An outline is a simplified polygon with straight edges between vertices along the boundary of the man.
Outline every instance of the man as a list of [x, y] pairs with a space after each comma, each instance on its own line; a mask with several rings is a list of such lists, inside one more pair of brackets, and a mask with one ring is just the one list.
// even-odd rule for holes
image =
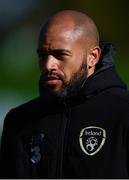
[[129, 144], [128, 140], [129, 136], [129, 94], [126, 87], [121, 81], [116, 73], [113, 60], [114, 56], [114, 49], [110, 43], [99, 42], [99, 35], [95, 24], [89, 16], [80, 12], [71, 10], [65, 10], [57, 13], [48, 19], [41, 28], [37, 50], [41, 72], [41, 76], [39, 84], [40, 97], [37, 98], [10, 111], [5, 118], [1, 147], [1, 177], [4, 178], [129, 178]]

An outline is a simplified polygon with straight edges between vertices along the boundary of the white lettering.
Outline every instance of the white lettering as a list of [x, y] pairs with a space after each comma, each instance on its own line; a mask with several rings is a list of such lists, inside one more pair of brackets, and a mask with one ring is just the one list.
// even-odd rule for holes
[[102, 131], [101, 133], [101, 131], [97, 132], [92, 130], [88, 131], [89, 130], [85, 130], [85, 135], [92, 136], [101, 136]]

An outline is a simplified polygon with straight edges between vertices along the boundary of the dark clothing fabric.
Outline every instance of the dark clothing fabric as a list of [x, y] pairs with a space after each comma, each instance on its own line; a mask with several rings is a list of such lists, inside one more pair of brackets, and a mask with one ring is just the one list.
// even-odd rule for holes
[[2, 136], [1, 151], [0, 173], [2, 178], [86, 178], [129, 178], [129, 93], [126, 87], [116, 73], [113, 60], [114, 52], [112, 44], [101, 42], [102, 54], [94, 74], [87, 79], [84, 85], [77, 94], [68, 98], [62, 100], [56, 99], [52, 101], [44, 99], [46, 97], [39, 97], [10, 111], [7, 115], [4, 122], [4, 127]]

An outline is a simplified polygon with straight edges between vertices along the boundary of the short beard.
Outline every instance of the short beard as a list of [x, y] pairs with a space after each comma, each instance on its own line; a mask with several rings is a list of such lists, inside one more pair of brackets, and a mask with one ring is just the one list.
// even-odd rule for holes
[[87, 78], [87, 66], [84, 60], [81, 66], [77, 72], [73, 74], [73, 75], [68, 83], [66, 83], [62, 89], [62, 90], [59, 95], [59, 97], [63, 99], [76, 96], [80, 91], [82, 88]]
[[63, 100], [64, 99], [76, 96], [79, 93], [83, 86], [87, 78], [87, 67], [86, 60], [84, 59], [79, 69], [76, 73], [74, 73], [69, 82], [67, 82], [63, 81], [63, 85], [61, 89], [58, 93], [52, 90], [45, 87], [44, 84], [44, 75], [41, 75], [40, 81], [39, 82], [39, 86], [40, 96], [46, 98], [50, 99], [52, 98], [56, 98], [56, 97]]

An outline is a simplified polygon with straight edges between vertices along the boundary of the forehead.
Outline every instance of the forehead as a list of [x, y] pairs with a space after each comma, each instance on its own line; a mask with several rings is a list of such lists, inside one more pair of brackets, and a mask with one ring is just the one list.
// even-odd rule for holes
[[81, 29], [75, 30], [73, 25], [72, 24], [69, 26], [64, 25], [66, 24], [60, 24], [58, 25], [53, 25], [45, 29], [46, 30], [42, 29], [41, 31], [39, 39], [39, 46], [50, 44], [60, 44], [67, 45], [81, 43], [82, 39], [83, 40], [82, 36], [82, 32]]

